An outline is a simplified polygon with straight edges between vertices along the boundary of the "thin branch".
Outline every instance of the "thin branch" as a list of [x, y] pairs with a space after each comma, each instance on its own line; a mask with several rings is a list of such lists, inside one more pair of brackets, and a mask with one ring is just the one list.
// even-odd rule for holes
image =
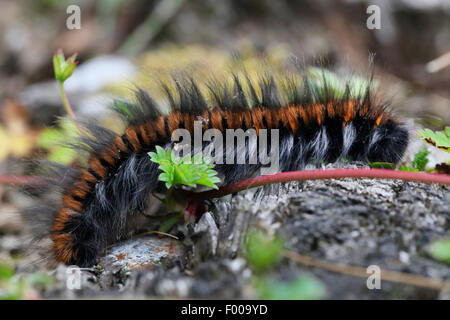
[[[333, 263], [327, 261], [316, 259], [286, 250], [282, 253], [290, 259], [309, 267], [315, 267], [337, 273], [342, 274], [364, 278], [368, 278], [370, 275], [365, 268]], [[381, 280], [415, 286], [423, 287], [436, 290], [443, 290], [450, 291], [450, 282], [418, 275], [386, 270], [381, 270]]]
[[71, 106], [64, 89], [64, 86], [62, 81], [57, 81], [59, 82], [59, 86], [60, 92], [62, 98], [63, 104], [66, 110], [66, 111], [72, 119], [79, 130], [85, 137], [89, 137], [88, 136], [86, 132], [81, 126], [78, 122], [76, 117]]
[[435, 183], [439, 184], [450, 185], [450, 175], [402, 171], [382, 169], [332, 169], [328, 170], [311, 170], [288, 172], [283, 172], [271, 175], [264, 175], [244, 180], [231, 184], [225, 186], [217, 190], [213, 190], [196, 193], [192, 192], [187, 195], [196, 200], [202, 200], [219, 197], [229, 194], [235, 193], [244, 190], [269, 184], [293, 181], [328, 179], [355, 178], [388, 179], [428, 183]]
[[46, 177], [38, 176], [20, 176], [4, 175], [0, 175], [0, 184], [22, 185], [43, 185], [47, 184], [47, 183], [50, 178]]

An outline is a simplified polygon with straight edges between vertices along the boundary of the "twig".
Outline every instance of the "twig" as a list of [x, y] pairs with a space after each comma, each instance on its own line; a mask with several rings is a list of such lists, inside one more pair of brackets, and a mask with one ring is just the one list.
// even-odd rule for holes
[[157, 234], [173, 238], [177, 240], [179, 240], [179, 238], [177, 236], [167, 233], [160, 231], [155, 230], [153, 231], [145, 232], [141, 234], [138, 235], [141, 236], [153, 234]]
[[426, 70], [430, 73], [434, 73], [442, 70], [445, 68], [450, 66], [450, 52], [447, 52], [441, 56], [431, 61], [426, 64]]
[[86, 137], [88, 137], [87, 133], [86, 132], [81, 126], [78, 122], [76, 117], [70, 104], [64, 89], [64, 86], [62, 81], [58, 81], [59, 83], [60, 93], [62, 98], [63, 104], [66, 110], [66, 111], [75, 123], [75, 124], [81, 133]]
[[218, 197], [248, 189], [257, 187], [269, 184], [294, 181], [328, 179], [355, 178], [390, 179], [399, 179], [399, 180], [450, 185], [450, 175], [442, 174], [434, 174], [414, 172], [380, 169], [332, 169], [330, 170], [311, 170], [288, 172], [283, 172], [271, 175], [264, 175], [240, 181], [236, 183], [230, 184], [216, 190], [205, 191], [197, 193], [193, 192], [188, 193], [188, 196], [196, 200], [203, 200]]
[[43, 185], [47, 184], [47, 181], [52, 178], [37, 176], [19, 176], [5, 175], [1, 175], [0, 178], [0, 184], [22, 185]]
[[160, 0], [144, 22], [136, 28], [136, 29], [121, 46], [118, 51], [120, 54], [135, 55], [142, 51], [147, 44], [157, 35], [172, 17], [176, 15], [185, 1], [186, 0]]
[[[337, 273], [342, 274], [364, 278], [368, 278], [369, 275], [365, 268], [341, 264], [337, 264], [322, 260], [316, 259], [286, 250], [283, 253], [286, 257], [302, 264], [306, 266], [315, 267]], [[405, 273], [386, 270], [381, 270], [381, 280], [398, 283], [438, 290], [450, 291], [450, 282], [431, 278], [419, 275]]]

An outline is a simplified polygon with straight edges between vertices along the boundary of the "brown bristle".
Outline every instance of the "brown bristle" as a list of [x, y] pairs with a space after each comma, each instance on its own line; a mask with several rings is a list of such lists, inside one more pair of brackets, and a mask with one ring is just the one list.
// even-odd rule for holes
[[59, 232], [63, 231], [65, 226], [66, 222], [68, 222], [70, 218], [74, 213], [72, 210], [62, 207], [64, 208], [61, 208], [56, 218], [55, 218], [53, 227], [52, 232]]
[[167, 135], [166, 134], [164, 121], [164, 117], [162, 116], [156, 119], [154, 124], [153, 124], [156, 130], [156, 131], [160, 137], [164, 139]]
[[75, 252], [73, 250], [73, 235], [66, 233], [60, 234], [53, 234], [52, 239], [54, 243], [53, 250], [55, 253], [56, 258], [58, 262], [67, 263], [72, 260], [76, 258]]
[[93, 156], [89, 161], [89, 167], [98, 175], [102, 178], [104, 178], [107, 174], [107, 168], [101, 164], [101, 161], [95, 156]]
[[69, 208], [75, 211], [81, 211], [83, 206], [84, 205], [80, 202], [74, 199], [72, 195], [71, 194], [67, 194], [63, 196], [63, 206], [67, 208]]
[[[111, 166], [115, 164], [116, 160], [113, 153], [111, 152], [112, 148], [108, 147], [108, 148], [104, 150], [99, 154], [99, 158], [103, 160], [109, 164]], [[116, 151], [116, 153], [118, 157], [118, 153]]]
[[179, 112], [177, 111], [173, 112], [168, 116], [168, 123], [170, 132], [172, 132], [177, 129], [179, 128], [180, 120], [181, 116]]
[[74, 183], [74, 187], [78, 189], [87, 193], [91, 192], [92, 188], [92, 184], [91, 186], [87, 181], [80, 178]]
[[136, 128], [132, 127], [130, 127], [125, 130], [125, 135], [128, 140], [131, 144], [135, 151], [139, 151], [141, 148], [141, 146], [138, 137], [137, 138]]
[[211, 111], [211, 119], [212, 127], [221, 130], [219, 131], [223, 131], [222, 121], [222, 117], [220, 109], [217, 108]]
[[150, 141], [150, 136], [146, 129], [146, 126], [143, 124], [139, 126], [137, 130], [138, 130], [143, 140], [146, 145], [150, 144], [151, 140]]
[[128, 151], [128, 149], [123, 140], [121, 136], [116, 136], [114, 139], [114, 144], [120, 151], [124, 152]]
[[87, 195], [88, 192], [84, 190], [80, 189], [76, 187], [74, 188], [72, 188], [70, 193], [76, 196], [76, 197], [84, 199]]
[[97, 179], [87, 170], [82, 170], [81, 172], [80, 179], [91, 183], [96, 183], [97, 181]]

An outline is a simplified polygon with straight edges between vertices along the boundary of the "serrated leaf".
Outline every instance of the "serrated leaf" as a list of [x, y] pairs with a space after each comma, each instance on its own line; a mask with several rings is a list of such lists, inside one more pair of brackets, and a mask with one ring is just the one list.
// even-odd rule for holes
[[423, 140], [431, 145], [447, 152], [450, 152], [450, 133], [449, 135], [450, 130], [447, 126], [444, 131], [439, 131], [433, 132], [433, 131], [429, 129], [419, 130], [418, 134]]
[[171, 149], [165, 150], [159, 146], [156, 146], [156, 152], [149, 152], [150, 160], [159, 164], [159, 168], [162, 172], [159, 177], [159, 181], [165, 181], [167, 189], [178, 185], [185, 185], [191, 187], [195, 187], [198, 185], [203, 185], [212, 188], [217, 188], [216, 183], [220, 182], [216, 171], [212, 169], [214, 165], [209, 163], [209, 158], [203, 158], [201, 154], [197, 154], [192, 157], [190, 155], [186, 155], [181, 158], [177, 157], [175, 153]]

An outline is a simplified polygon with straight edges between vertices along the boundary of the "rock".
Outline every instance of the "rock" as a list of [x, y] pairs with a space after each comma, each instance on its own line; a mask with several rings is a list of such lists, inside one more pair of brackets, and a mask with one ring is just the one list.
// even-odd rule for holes
[[129, 270], [151, 268], [161, 263], [162, 260], [167, 259], [184, 259], [184, 250], [180, 241], [170, 238], [159, 238], [156, 236], [152, 235], [139, 237], [122, 242], [113, 246], [109, 249], [109, 253], [100, 260], [99, 265], [106, 269], [118, 269], [125, 268]]

